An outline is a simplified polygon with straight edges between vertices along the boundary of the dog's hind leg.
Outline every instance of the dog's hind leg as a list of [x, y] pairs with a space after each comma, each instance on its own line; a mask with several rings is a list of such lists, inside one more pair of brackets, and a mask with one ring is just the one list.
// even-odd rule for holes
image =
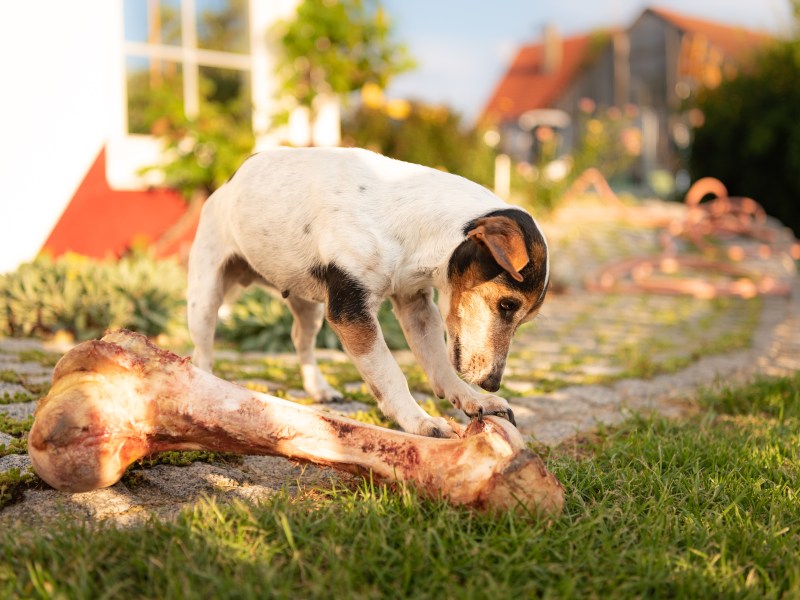
[[218, 227], [218, 220], [213, 212], [215, 196], [211, 197], [204, 208], [197, 233], [189, 255], [188, 274], [187, 307], [189, 333], [195, 347], [192, 358], [194, 365], [211, 373], [213, 358], [213, 345], [218, 312], [226, 293], [236, 282], [237, 270], [231, 259], [233, 252], [224, 242]]
[[192, 361], [198, 368], [211, 372], [213, 360], [213, 345], [218, 312], [223, 300], [225, 291], [223, 287], [224, 275], [222, 268], [209, 272], [198, 274], [197, 268], [193, 268], [190, 259], [189, 280], [187, 303], [189, 333], [194, 346]]
[[313, 398], [319, 402], [338, 402], [343, 400], [343, 395], [329, 385], [322, 375], [316, 362], [314, 350], [317, 335], [322, 325], [324, 316], [324, 304], [310, 301], [291, 295], [286, 301], [294, 317], [291, 336], [300, 361], [303, 386], [306, 392]]

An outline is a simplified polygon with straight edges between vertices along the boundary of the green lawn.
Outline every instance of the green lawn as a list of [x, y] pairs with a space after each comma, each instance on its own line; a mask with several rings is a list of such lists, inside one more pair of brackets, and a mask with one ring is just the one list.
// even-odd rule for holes
[[793, 378], [759, 381], [745, 388], [714, 393], [698, 399], [698, 415], [680, 424], [659, 419], [635, 419], [612, 431], [574, 441], [550, 453], [547, 463], [568, 489], [564, 517], [551, 524], [532, 522], [523, 515], [480, 515], [418, 498], [411, 490], [368, 485], [323, 494], [308, 489], [298, 497], [279, 496], [261, 506], [201, 503], [168, 524], [155, 522], [127, 530], [70, 523], [50, 524], [40, 531], [16, 526], [0, 532], [0, 597], [130, 598], [405, 597], [462, 598], [597, 597], [800, 598], [800, 373]]

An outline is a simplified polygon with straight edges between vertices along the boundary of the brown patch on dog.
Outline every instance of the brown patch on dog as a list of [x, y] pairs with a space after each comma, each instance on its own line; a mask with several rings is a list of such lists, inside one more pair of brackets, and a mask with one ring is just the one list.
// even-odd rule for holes
[[493, 216], [479, 219], [475, 222], [475, 227], [467, 233], [468, 237], [487, 248], [497, 263], [518, 282], [523, 281], [523, 276], [518, 272], [530, 262], [523, 232], [515, 221], [505, 216]]
[[451, 290], [450, 305], [447, 317], [447, 323], [451, 330], [458, 330], [457, 324], [460, 322], [458, 311], [463, 294], [475, 286], [480, 279], [480, 272], [478, 266], [473, 263], [460, 276], [451, 278]]
[[373, 322], [356, 322], [340, 321], [335, 323], [329, 322], [341, 340], [347, 351], [356, 356], [367, 354], [372, 350], [378, 336], [377, 328]]
[[[462, 317], [458, 314], [460, 308], [466, 310], [467, 306], [464, 302], [464, 296], [473, 294], [480, 297], [491, 307], [496, 307], [503, 298], [512, 297], [519, 301], [523, 307], [528, 306], [528, 310], [532, 307], [530, 298], [523, 294], [516, 293], [507, 286], [495, 281], [481, 281], [480, 267], [476, 264], [472, 264], [460, 277], [451, 278], [451, 287], [450, 308], [448, 312], [447, 322], [449, 326], [454, 326], [461, 321]], [[471, 319], [465, 316], [466, 321]]]

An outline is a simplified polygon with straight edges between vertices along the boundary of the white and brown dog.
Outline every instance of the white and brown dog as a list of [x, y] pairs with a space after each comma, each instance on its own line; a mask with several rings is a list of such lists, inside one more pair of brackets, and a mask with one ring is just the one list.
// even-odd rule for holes
[[[376, 398], [380, 409], [408, 432], [443, 437], [456, 435], [444, 419], [430, 417], [411, 396], [403, 374], [384, 342], [376, 315], [382, 300], [389, 297], [411, 349], [426, 374], [435, 393], [469, 415], [494, 414], [514, 418], [505, 399], [478, 391], [456, 375], [491, 392], [498, 391], [513, 333], [520, 324], [534, 318], [543, 303], [549, 282], [548, 248], [542, 233], [529, 213], [507, 204], [483, 187], [464, 178], [357, 149], [281, 148], [254, 155], [206, 202], [190, 257], [188, 301], [189, 330], [195, 346], [193, 361], [199, 367], [210, 371], [217, 313], [227, 292], [237, 284], [261, 283], [282, 294], [295, 318], [291, 335], [300, 360], [304, 389], [319, 402], [341, 399], [341, 395], [325, 381], [315, 362], [314, 345], [324, 314]], [[437, 289], [440, 316], [434, 303], [433, 289]]]

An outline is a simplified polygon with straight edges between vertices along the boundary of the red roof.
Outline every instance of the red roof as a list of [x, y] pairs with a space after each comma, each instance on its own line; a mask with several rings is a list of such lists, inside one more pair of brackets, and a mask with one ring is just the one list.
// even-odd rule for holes
[[559, 68], [553, 72], [546, 72], [544, 68], [544, 44], [532, 44], [521, 47], [506, 74], [500, 81], [482, 112], [480, 121], [484, 123], [497, 123], [517, 118], [526, 111], [551, 106], [588, 58], [593, 36], [583, 35], [563, 39], [561, 64]]
[[[42, 250], [54, 256], [72, 252], [96, 258], [118, 257], [124, 253], [135, 243], [156, 243], [167, 234], [170, 239], [166, 247], [156, 248], [159, 255], [173, 254], [184, 250], [193, 238], [197, 222], [187, 225], [186, 221], [192, 217], [187, 204], [176, 191], [165, 189], [154, 189], [142, 191], [120, 191], [111, 189], [105, 177], [105, 148], [100, 153], [43, 246]], [[180, 240], [174, 239], [176, 227], [180, 232]]]
[[[538, 43], [521, 47], [507, 72], [498, 84], [481, 114], [479, 123], [490, 124], [515, 119], [528, 110], [551, 107], [581, 68], [591, 57], [593, 35], [582, 35], [563, 39], [561, 67], [554, 72], [549, 73], [543, 68], [544, 44]], [[762, 45], [771, 38], [766, 34], [741, 28], [684, 16], [664, 9], [646, 9], [685, 33], [702, 34], [708, 41], [726, 55], [736, 58], [745, 52]]]
[[768, 34], [730, 25], [723, 24], [686, 16], [660, 8], [652, 8], [648, 10], [683, 32], [703, 35], [712, 45], [717, 47], [727, 56], [734, 58], [761, 46], [772, 38]]

